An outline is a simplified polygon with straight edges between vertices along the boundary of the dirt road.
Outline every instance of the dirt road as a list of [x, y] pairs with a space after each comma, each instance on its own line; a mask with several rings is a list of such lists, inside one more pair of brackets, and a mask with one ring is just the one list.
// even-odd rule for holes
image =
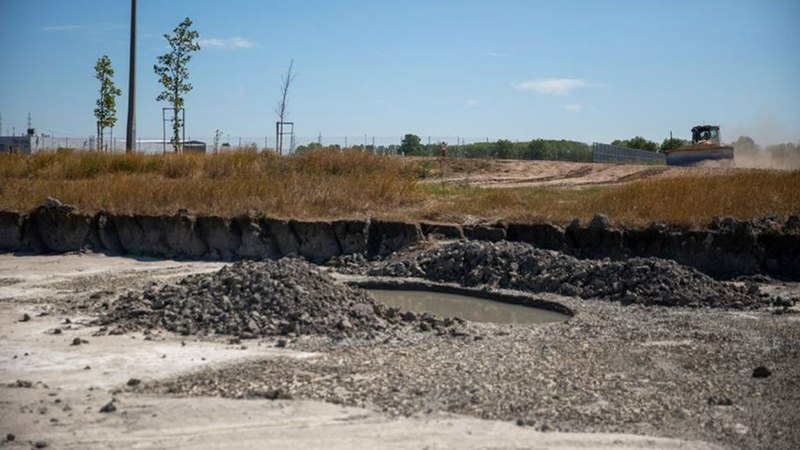
[[615, 184], [644, 179], [687, 176], [700, 176], [727, 173], [741, 169], [706, 168], [694, 167], [674, 167], [651, 165], [588, 163], [556, 161], [539, 161], [452, 158], [442, 161], [429, 159], [432, 172], [426, 182], [442, 182], [487, 187], [528, 187], [533, 186], [570, 187]]

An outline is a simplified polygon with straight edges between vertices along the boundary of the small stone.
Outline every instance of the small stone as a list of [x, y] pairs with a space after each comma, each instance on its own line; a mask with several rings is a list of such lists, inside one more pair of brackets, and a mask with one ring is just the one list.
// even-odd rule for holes
[[91, 370], [91, 368], [88, 364], [87, 366], [85, 366], [83, 370]]
[[39, 448], [39, 449], [48, 447], [48, 443], [44, 441], [36, 441], [34, 445], [35, 448]]
[[601, 229], [605, 229], [610, 226], [610, 222], [608, 216], [601, 214], [596, 214], [589, 224], [589, 228]]
[[47, 196], [45, 200], [43, 206], [46, 208], [57, 208], [63, 206], [62, 202], [55, 198]]
[[26, 322], [31, 320], [31, 316], [29, 314], [25, 313], [22, 318], [21, 321], [22, 322]]
[[766, 378], [770, 377], [772, 373], [771, 370], [764, 366], [758, 366], [753, 370], [752, 377], [755, 378]]
[[137, 386], [141, 384], [141, 380], [140, 379], [132, 378], [127, 381], [127, 386], [133, 387]]
[[712, 396], [708, 398], [708, 404], [712, 406], [730, 406], [733, 404], [732, 400], [724, 396]]
[[80, 345], [84, 343], [88, 343], [88, 342], [78, 337], [75, 337], [70, 345], [75, 346]]
[[402, 318], [404, 321], [409, 322], [415, 321], [417, 318], [416, 314], [410, 311], [406, 311], [408, 312], [403, 313]]
[[6, 435], [6, 441], [11, 442], [15, 440], [15, 435], [10, 433]]
[[285, 339], [278, 339], [276, 343], [276, 347], [281, 348], [285, 348], [287, 345], [287, 340]]
[[111, 413], [116, 411], [117, 409], [115, 405], [113, 399], [112, 401], [108, 403], [102, 407], [101, 408], [99, 412], [104, 413]]

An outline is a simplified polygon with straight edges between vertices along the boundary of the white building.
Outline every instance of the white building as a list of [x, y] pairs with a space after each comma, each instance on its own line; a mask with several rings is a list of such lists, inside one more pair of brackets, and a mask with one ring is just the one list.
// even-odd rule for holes
[[31, 154], [40, 150], [42, 142], [42, 138], [36, 135], [34, 129], [28, 129], [28, 134], [21, 136], [0, 136], [0, 153], [8, 152], [13, 153]]

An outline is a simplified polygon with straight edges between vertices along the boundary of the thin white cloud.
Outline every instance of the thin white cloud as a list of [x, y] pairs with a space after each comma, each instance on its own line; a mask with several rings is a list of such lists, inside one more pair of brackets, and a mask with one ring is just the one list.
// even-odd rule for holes
[[103, 33], [116, 32], [120, 30], [128, 29], [129, 25], [114, 23], [96, 23], [92, 24], [75, 24], [53, 25], [43, 27], [42, 30], [46, 32], [65, 32], [92, 33]]
[[254, 47], [255, 43], [245, 38], [239, 37], [234, 37], [232, 38], [212, 38], [200, 39], [197, 41], [202, 48], [229, 49], [245, 49]]
[[466, 103], [467, 106], [474, 106], [478, 105], [479, 102], [476, 100], [467, 100]]
[[48, 26], [43, 28], [44, 31], [52, 32], [71, 31], [77, 31], [90, 30], [92, 27], [88, 25], [58, 25], [54, 26]]
[[491, 57], [508, 58], [515, 58], [516, 56], [515, 54], [498, 52], [488, 52], [487, 55]]
[[588, 83], [580, 79], [556, 78], [545, 78], [541, 79], [529, 80], [518, 83], [514, 83], [513, 87], [518, 90], [533, 91], [543, 94], [552, 95], [567, 95], [574, 89], [588, 86]]
[[581, 113], [584, 108], [582, 105], [578, 104], [564, 104], [566, 105], [561, 105], [561, 108], [569, 112], [576, 114]]

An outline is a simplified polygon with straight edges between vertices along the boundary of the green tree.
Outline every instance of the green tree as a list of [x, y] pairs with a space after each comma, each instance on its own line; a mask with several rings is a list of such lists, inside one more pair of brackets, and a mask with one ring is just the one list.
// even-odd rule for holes
[[164, 55], [158, 57], [158, 64], [154, 65], [154, 70], [165, 90], [158, 95], [157, 101], [167, 101], [173, 109], [172, 131], [173, 135], [171, 142], [176, 153], [180, 151], [181, 145], [181, 130], [184, 126], [183, 119], [178, 113], [184, 106], [184, 95], [192, 90], [192, 85], [187, 82], [189, 77], [188, 64], [192, 57], [192, 52], [200, 50], [200, 46], [196, 41], [199, 36], [198, 32], [190, 29], [192, 22], [188, 17], [175, 28], [172, 35], [167, 34], [163, 35], [170, 47], [170, 51]]
[[106, 54], [97, 60], [95, 67], [95, 76], [100, 82], [99, 98], [96, 103], [94, 114], [97, 120], [98, 144], [98, 149], [104, 152], [104, 129], [111, 128], [116, 124], [116, 97], [121, 96], [121, 90], [116, 87], [113, 80], [114, 73], [110, 59]]
[[623, 147], [628, 148], [644, 150], [648, 151], [657, 152], [659, 148], [659, 146], [656, 142], [650, 141], [640, 136], [637, 136], [633, 138], [628, 140], [617, 140], [613, 141], [611, 145]]
[[688, 142], [682, 139], [676, 138], [666, 138], [662, 143], [659, 150], [662, 153], [666, 153], [670, 151], [675, 150], [687, 144]]
[[402, 140], [400, 149], [403, 155], [418, 155], [422, 154], [422, 147], [420, 137], [416, 135], [412, 134], [406, 134]]
[[505, 140], [501, 139], [496, 142], [492, 152], [492, 156], [499, 159], [507, 159], [511, 158], [515, 156], [515, 151], [514, 144], [509, 140]]

